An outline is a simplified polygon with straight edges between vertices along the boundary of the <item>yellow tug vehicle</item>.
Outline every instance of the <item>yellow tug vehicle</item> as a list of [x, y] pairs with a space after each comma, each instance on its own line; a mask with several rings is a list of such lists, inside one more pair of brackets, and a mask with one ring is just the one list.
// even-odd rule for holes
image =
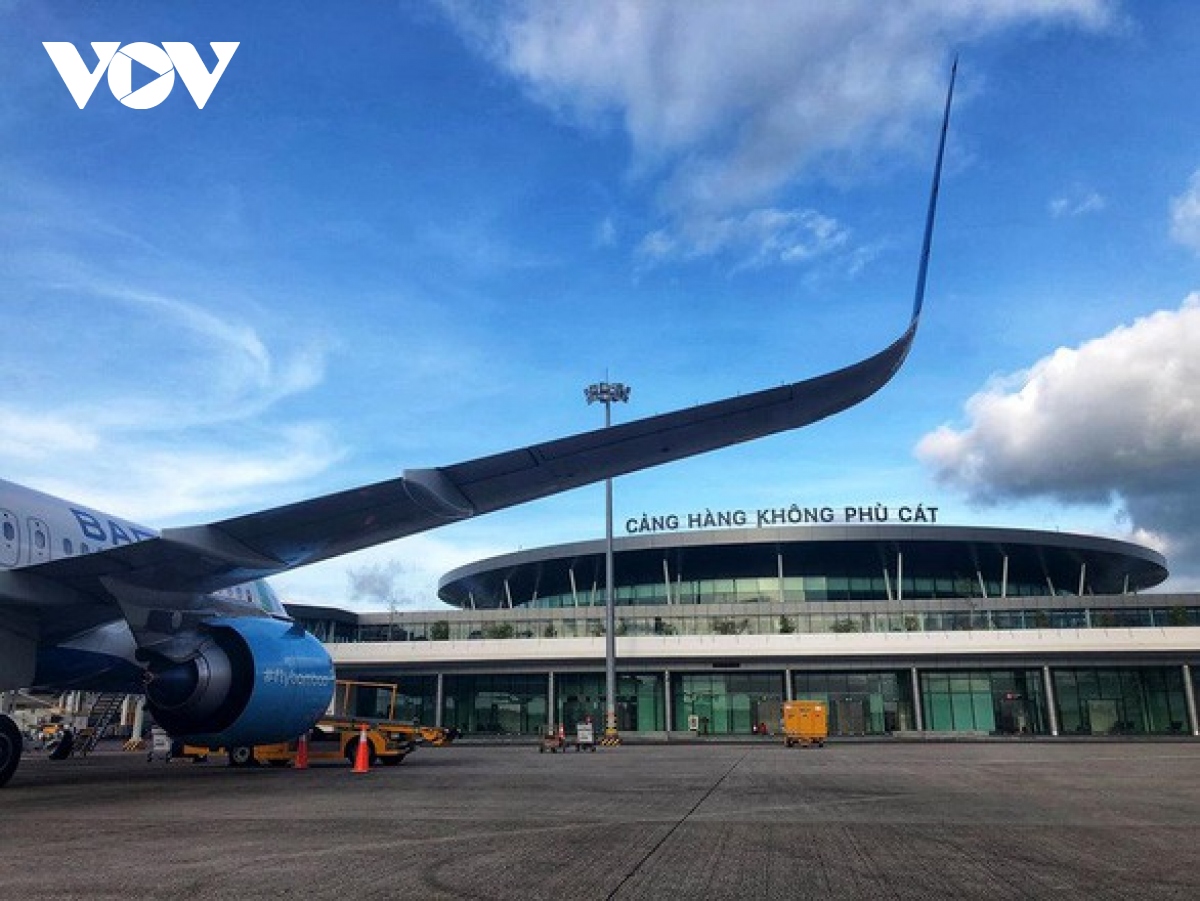
[[[453, 741], [457, 730], [427, 726], [395, 718], [399, 691], [396, 684], [338, 680], [329, 710], [308, 735], [307, 757], [309, 762], [357, 762], [359, 744], [366, 738], [368, 765], [397, 765], [421, 743], [442, 747]], [[250, 746], [237, 746], [227, 749], [230, 766], [253, 766], [264, 764], [280, 767], [294, 765], [300, 750], [299, 738], [287, 742]], [[185, 746], [181, 756], [201, 760], [210, 753], [209, 749]]]

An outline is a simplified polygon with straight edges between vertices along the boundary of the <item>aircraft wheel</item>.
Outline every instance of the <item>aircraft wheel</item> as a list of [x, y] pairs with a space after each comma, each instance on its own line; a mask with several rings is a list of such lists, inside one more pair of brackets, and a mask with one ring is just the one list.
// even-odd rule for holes
[[229, 765], [236, 767], [248, 767], [255, 766], [257, 762], [254, 755], [254, 750], [252, 746], [235, 746], [229, 749]]
[[6, 715], [0, 715], [0, 786], [5, 785], [17, 769], [23, 748], [22, 736], [14, 721]]

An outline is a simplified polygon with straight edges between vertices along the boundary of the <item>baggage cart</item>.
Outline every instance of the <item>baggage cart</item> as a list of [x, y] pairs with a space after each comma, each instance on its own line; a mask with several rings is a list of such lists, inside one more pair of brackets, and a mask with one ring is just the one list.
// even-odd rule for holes
[[576, 728], [576, 736], [574, 742], [574, 746], [577, 751], [588, 750], [594, 752], [596, 748], [594, 726], [590, 723], [579, 723]]
[[560, 750], [565, 750], [565, 740], [561, 728], [557, 729], [553, 727], [544, 727], [541, 731], [538, 750], [540, 754], [548, 751], [551, 753], [556, 753]]

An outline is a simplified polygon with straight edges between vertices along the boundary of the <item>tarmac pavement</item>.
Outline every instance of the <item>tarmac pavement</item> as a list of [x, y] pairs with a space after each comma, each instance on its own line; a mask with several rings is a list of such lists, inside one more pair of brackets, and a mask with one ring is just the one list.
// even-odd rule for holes
[[821, 749], [785, 749], [780, 742], [744, 744], [632, 745], [589, 753], [539, 754], [533, 740], [521, 745], [421, 748], [401, 766], [354, 774], [346, 767], [234, 769], [220, 763], [146, 762], [145, 755], [104, 748], [87, 758], [56, 762], [31, 754], [0, 797], [0, 899], [367, 899], [380, 898], [590, 901], [596, 899], [679, 901], [686, 899], [1189, 899], [1200, 899], [1200, 741], [1129, 742], [832, 743]]

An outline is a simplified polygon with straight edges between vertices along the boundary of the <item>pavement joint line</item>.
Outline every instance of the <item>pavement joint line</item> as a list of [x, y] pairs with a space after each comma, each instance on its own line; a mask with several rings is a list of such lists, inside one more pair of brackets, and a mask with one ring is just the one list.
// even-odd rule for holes
[[743, 752], [723, 774], [704, 793], [692, 806], [633, 866], [617, 885], [606, 897], [605, 901], [612, 901], [629, 881], [643, 866], [704, 803], [744, 760], [748, 752]]

